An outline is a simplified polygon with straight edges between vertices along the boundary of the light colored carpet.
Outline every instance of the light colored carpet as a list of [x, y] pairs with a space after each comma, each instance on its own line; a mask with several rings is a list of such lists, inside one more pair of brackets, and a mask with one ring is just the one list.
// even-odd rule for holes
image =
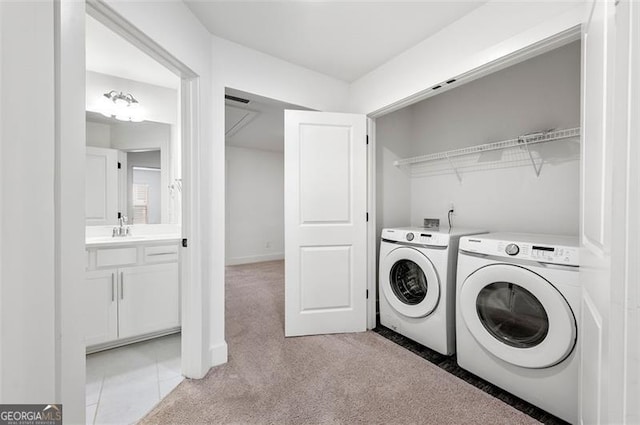
[[373, 332], [291, 338], [283, 338], [284, 311], [283, 261], [256, 264], [228, 267], [226, 278], [226, 337], [229, 347], [229, 363], [212, 369], [203, 380], [185, 380], [151, 412], [142, 420], [142, 424], [456, 424], [535, 424], [535, 420], [435, 366], [427, 361]]

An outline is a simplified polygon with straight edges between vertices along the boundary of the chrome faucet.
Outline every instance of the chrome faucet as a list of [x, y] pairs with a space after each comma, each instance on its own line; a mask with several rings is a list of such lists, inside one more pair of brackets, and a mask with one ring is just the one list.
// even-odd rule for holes
[[126, 224], [128, 220], [126, 216], [122, 215], [120, 215], [118, 219], [119, 223], [119, 226], [113, 228], [112, 235], [112, 237], [124, 237], [129, 235], [130, 233], [130, 227]]

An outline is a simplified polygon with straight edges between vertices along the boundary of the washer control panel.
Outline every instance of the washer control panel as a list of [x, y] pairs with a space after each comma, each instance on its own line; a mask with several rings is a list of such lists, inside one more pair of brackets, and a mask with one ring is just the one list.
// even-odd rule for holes
[[520, 249], [518, 245], [513, 243], [511, 243], [506, 246], [505, 251], [508, 255], [512, 256], [517, 255], [520, 251]]
[[450, 238], [449, 234], [429, 231], [428, 229], [410, 229], [383, 229], [382, 234], [382, 239], [384, 240], [409, 244], [416, 245], [424, 245], [444, 247], [448, 247]]
[[573, 266], [579, 266], [579, 248], [577, 244], [549, 244], [542, 241], [502, 240], [503, 239], [483, 238], [470, 236], [461, 238], [459, 250], [501, 257], [516, 258], [544, 263], [568, 265]]

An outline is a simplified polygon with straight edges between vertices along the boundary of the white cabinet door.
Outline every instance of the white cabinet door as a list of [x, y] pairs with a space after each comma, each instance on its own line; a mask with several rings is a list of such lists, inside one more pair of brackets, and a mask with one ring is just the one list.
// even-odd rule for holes
[[285, 335], [289, 336], [366, 331], [367, 227], [367, 164], [366, 119], [365, 115], [296, 111], [287, 110], [285, 116]]
[[581, 345], [580, 392], [580, 423], [589, 424], [610, 423], [607, 402], [608, 395], [615, 384], [608, 379], [610, 362], [607, 346], [610, 342], [611, 298], [612, 283], [611, 272], [613, 193], [612, 179], [614, 170], [612, 160], [613, 139], [612, 134], [612, 106], [615, 35], [614, 30], [615, 5], [613, 0], [588, 0], [587, 20], [583, 26], [582, 119], [583, 144], [582, 157], [582, 192], [581, 263], [580, 274], [583, 291], [581, 310], [581, 326], [579, 338]]
[[167, 329], [179, 326], [179, 267], [177, 263], [133, 267], [119, 269], [119, 338], [125, 338]]
[[86, 345], [89, 346], [117, 339], [118, 334], [117, 279], [117, 272], [114, 268], [113, 270], [93, 271], [87, 273], [84, 288], [84, 296], [82, 300], [84, 310], [84, 314], [82, 320], [85, 327], [85, 337]]
[[107, 225], [117, 223], [118, 203], [118, 151], [114, 149], [91, 147], [86, 147], [86, 185], [85, 212], [87, 225]]

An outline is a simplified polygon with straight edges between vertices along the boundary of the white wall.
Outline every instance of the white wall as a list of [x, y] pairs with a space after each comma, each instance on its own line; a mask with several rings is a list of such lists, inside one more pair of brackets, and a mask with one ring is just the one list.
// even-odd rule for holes
[[388, 115], [376, 121], [376, 216], [377, 236], [378, 240], [384, 227], [405, 227], [410, 225], [411, 218], [410, 199], [411, 189], [410, 176], [407, 170], [393, 166], [394, 161], [411, 155], [412, 131], [413, 119], [412, 114], [397, 112]]
[[86, 126], [86, 142], [87, 146], [110, 148], [124, 150], [142, 150], [168, 148], [170, 142], [171, 132], [171, 126], [164, 123], [147, 121], [138, 123], [126, 122], [115, 122], [110, 124], [87, 121]]
[[58, 393], [56, 385], [57, 356], [55, 259], [54, 158], [55, 139], [54, 126], [54, 85], [53, 2], [0, 2], [0, 50], [2, 54], [0, 73], [0, 116], [1, 134], [0, 157], [0, 192], [1, 196], [0, 233], [0, 403], [38, 403], [56, 400]]
[[[464, 85], [383, 117], [377, 120], [379, 155], [385, 155], [388, 148], [415, 156], [511, 138], [541, 129], [578, 127], [580, 107], [580, 42], [575, 42]], [[557, 144], [539, 145], [533, 148], [547, 160], [538, 178], [530, 165], [508, 168], [463, 172], [461, 184], [453, 173], [410, 178], [410, 203], [405, 205], [410, 211], [410, 225], [420, 226], [424, 218], [439, 218], [442, 225], [446, 223], [449, 206], [454, 203], [453, 226], [482, 228], [494, 231], [515, 231], [577, 235], [579, 219], [579, 146], [574, 142], [561, 142]], [[403, 193], [402, 180], [398, 177], [404, 169], [392, 166], [394, 155], [383, 160], [382, 187], [390, 187], [394, 193]], [[411, 141], [409, 150], [402, 142], [407, 136]], [[378, 209], [391, 208], [385, 204]], [[383, 224], [388, 224], [383, 213]]]
[[553, 2], [549, 1], [533, 2], [491, 0], [429, 38], [377, 68], [350, 85], [349, 92], [349, 108], [351, 112], [371, 113], [424, 91], [450, 78], [467, 72], [580, 24], [584, 18], [584, 9], [582, 1], [571, 1]]
[[226, 261], [227, 265], [284, 259], [284, 152], [275, 152], [227, 146], [227, 180]]
[[99, 147], [106, 148], [111, 148], [111, 126], [107, 124], [88, 121], [86, 123], [86, 142], [87, 146]]
[[111, 126], [111, 147], [117, 149], [129, 150], [148, 149], [158, 149], [163, 148], [168, 151], [171, 134], [171, 126], [163, 123], [155, 122], [150, 122], [128, 123], [116, 123]]

